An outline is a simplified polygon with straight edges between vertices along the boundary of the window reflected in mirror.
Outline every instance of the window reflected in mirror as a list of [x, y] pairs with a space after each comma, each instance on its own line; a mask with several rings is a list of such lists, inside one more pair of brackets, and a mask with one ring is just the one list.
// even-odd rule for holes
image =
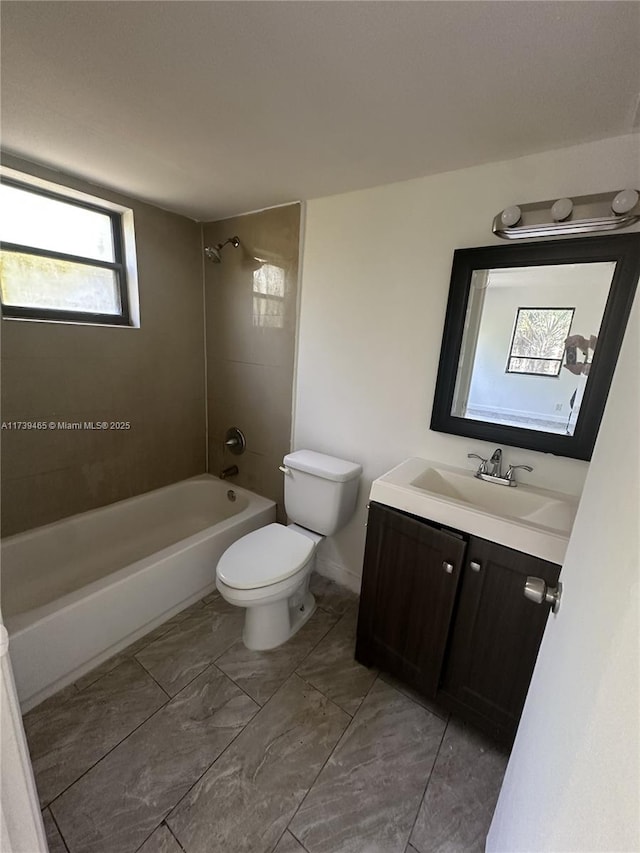
[[454, 417], [563, 435], [573, 435], [589, 376], [589, 369], [595, 349], [616, 265], [615, 261], [473, 270], [451, 411]]

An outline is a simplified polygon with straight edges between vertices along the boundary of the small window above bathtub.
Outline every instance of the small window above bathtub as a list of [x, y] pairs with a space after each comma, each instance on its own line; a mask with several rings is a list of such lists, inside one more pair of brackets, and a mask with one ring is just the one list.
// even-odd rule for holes
[[10, 170], [4, 170], [0, 187], [0, 289], [3, 317], [9, 319], [119, 326], [138, 326], [137, 283], [132, 211], [82, 193], [23, 175], [7, 174]]

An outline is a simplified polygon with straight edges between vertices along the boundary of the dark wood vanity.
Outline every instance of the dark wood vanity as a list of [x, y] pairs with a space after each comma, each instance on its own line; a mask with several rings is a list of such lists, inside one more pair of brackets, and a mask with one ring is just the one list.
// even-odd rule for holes
[[561, 569], [558, 565], [374, 502], [370, 503], [357, 634], [356, 659], [366, 666], [377, 666], [506, 744], [513, 741], [549, 613], [549, 604], [538, 605], [524, 598], [523, 590], [527, 575], [543, 578], [549, 586], [555, 586]]

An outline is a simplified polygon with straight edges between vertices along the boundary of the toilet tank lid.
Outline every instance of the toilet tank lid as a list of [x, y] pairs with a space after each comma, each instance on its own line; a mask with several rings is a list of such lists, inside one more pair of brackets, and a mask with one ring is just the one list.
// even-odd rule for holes
[[360, 476], [362, 469], [362, 465], [317, 452], [308, 450], [299, 450], [284, 456], [284, 465], [289, 468], [339, 482], [345, 482]]

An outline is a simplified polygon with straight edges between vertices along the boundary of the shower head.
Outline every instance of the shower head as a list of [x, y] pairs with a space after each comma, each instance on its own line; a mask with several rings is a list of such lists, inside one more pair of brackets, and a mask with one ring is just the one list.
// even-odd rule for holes
[[237, 236], [233, 236], [214, 247], [204, 247], [204, 253], [208, 259], [215, 263], [221, 263], [221, 251], [224, 246], [230, 243], [232, 245], [236, 248], [241, 244]]

